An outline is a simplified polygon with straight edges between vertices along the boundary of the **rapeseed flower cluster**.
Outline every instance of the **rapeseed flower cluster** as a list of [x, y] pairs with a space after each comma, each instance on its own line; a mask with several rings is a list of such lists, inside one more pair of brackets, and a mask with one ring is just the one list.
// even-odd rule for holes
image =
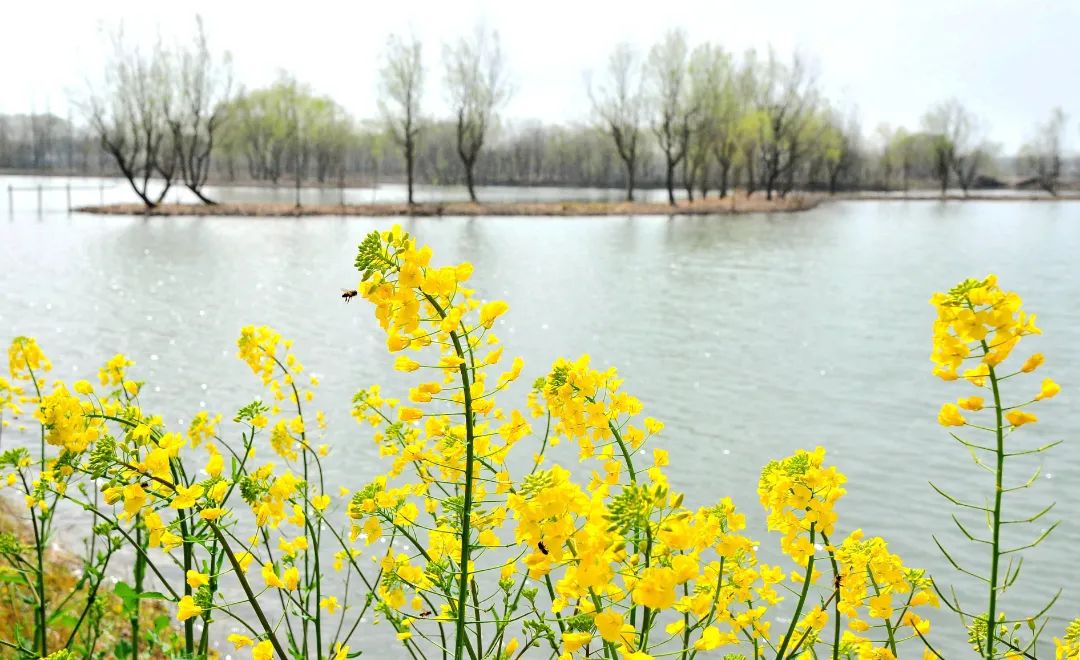
[[[388, 396], [376, 385], [354, 396], [353, 417], [372, 428], [381, 455], [388, 460], [388, 471], [355, 493], [349, 507], [353, 537], [369, 546], [389, 538], [414, 549], [410, 555], [388, 547], [381, 562], [380, 608], [411, 652], [422, 653], [418, 638], [439, 645], [452, 635], [456, 657], [469, 656], [484, 639], [499, 658], [518, 649], [547, 649], [562, 660], [590, 655], [641, 660], [672, 654], [684, 657], [715, 650], [806, 656], [831, 617], [819, 606], [777, 636], [769, 613], [790, 594], [818, 580], [818, 571], [801, 572], [811, 557], [832, 558], [834, 548], [814, 543], [835, 531], [834, 502], [843, 495], [844, 475], [823, 464], [824, 451], [802, 452], [766, 467], [758, 490], [772, 530], [781, 532], [781, 547], [801, 570], [788, 579], [783, 568], [758, 562], [756, 541], [743, 535], [745, 518], [727, 497], [710, 507], [686, 508], [683, 494], [672, 491], [664, 469], [669, 461], [666, 449], [647, 446], [664, 428], [660, 421], [644, 416], [641, 401], [625, 391], [615, 369], [594, 370], [587, 355], [575, 360], [560, 359], [531, 387], [524, 412], [500, 408], [493, 396], [521, 375], [520, 358], [495, 378], [487, 373], [501, 362], [504, 348], [494, 335], [494, 321], [508, 309], [504, 302], [479, 303], [467, 285], [471, 266], [433, 266], [431, 251], [398, 228], [369, 235], [360, 247], [356, 264], [363, 274], [358, 293], [372, 305], [397, 370], [419, 375], [404, 400]], [[895, 564], [879, 539], [867, 550], [848, 552], [845, 568], [858, 572], [843, 604], [858, 633], [879, 626], [883, 632], [878, 641], [849, 632], [833, 644], [858, 658], [884, 657], [910, 636], [893, 632], [901, 626], [929, 626], [911, 608], [931, 603], [919, 573]], [[573, 446], [587, 480], [577, 481], [581, 469], [552, 462], [548, 452], [564, 443]], [[518, 478], [511, 471], [513, 450], [521, 444], [532, 468]], [[915, 591], [921, 593], [915, 603], [881, 612], [881, 601]], [[866, 595], [867, 574], [882, 569], [873, 596]], [[525, 638], [508, 638], [512, 620]], [[855, 615], [871, 619], [870, 608], [879, 622], [863, 624]], [[642, 453], [652, 460], [638, 466]], [[545, 432], [533, 438], [533, 425]]]
[[[56, 506], [67, 501], [94, 516], [93, 534], [111, 550], [88, 557], [82, 589], [98, 589], [112, 551], [129, 546], [135, 557], [130, 577], [116, 589], [132, 622], [130, 654], [139, 655], [139, 644], [166, 646], [184, 657], [211, 657], [209, 626], [231, 621], [228, 643], [256, 660], [308, 657], [341, 660], [356, 654], [353, 634], [367, 617], [386, 624], [411, 656], [511, 660], [522, 658], [637, 660], [714, 653], [728, 659], [794, 658], [895, 659], [906, 641], [935, 659], [927, 611], [942, 602], [926, 572], [906, 566], [882, 539], [851, 530], [839, 543], [837, 506], [847, 480], [819, 447], [770, 462], [760, 473], [757, 496], [784, 558], [779, 565], [759, 560], [760, 542], [747, 534], [747, 519], [728, 496], [695, 508], [669, 483], [663, 423], [647, 415], [613, 368], [594, 368], [588, 356], [557, 360], [529, 389], [521, 409], [502, 407], [499, 396], [522, 377], [524, 362], [507, 356], [495, 328], [510, 306], [501, 301], [482, 302], [470, 287], [471, 264], [436, 265], [432, 250], [396, 226], [368, 236], [358, 248], [359, 295], [370, 304], [396, 369], [413, 379], [399, 398], [374, 385], [356, 393], [351, 412], [371, 432], [386, 470], [359, 488], [326, 492], [323, 475], [325, 414], [304, 408], [315, 399], [319, 378], [306, 372], [290, 342], [270, 327], [244, 327], [237, 342], [238, 355], [261, 381], [268, 396], [241, 408], [232, 419], [240, 441], [227, 441], [222, 415], [200, 410], [181, 430], [170, 430], [161, 416], [143, 409], [131, 359], [116, 354], [98, 371], [99, 388], [87, 381], [44, 383], [51, 365], [33, 339], [19, 337], [9, 349], [9, 378], [0, 379], [0, 417], [32, 411], [41, 429], [40, 457], [21, 448], [0, 454], [3, 485], [21, 490], [35, 532], [34, 552], [45, 552]], [[1048, 379], [1025, 405], [1001, 405], [997, 370], [1023, 337], [1039, 332], [1014, 293], [1001, 292], [991, 277], [935, 296], [934, 373], [993, 391], [965, 396], [941, 409], [941, 424], [968, 426], [966, 415], [997, 410], [999, 434], [1036, 421], [1024, 406], [1055, 396], [1061, 388]], [[143, 600], [168, 599], [182, 630], [172, 642], [138, 622]], [[34, 635], [9, 641], [28, 656], [47, 657], [48, 607], [36, 610]], [[1079, 621], [1055, 641], [1058, 660], [1077, 657]], [[27, 579], [27, 603], [74, 603]], [[985, 620], [1002, 620], [990, 605], [991, 617], [972, 622], [973, 639], [989, 635], [989, 647], [1008, 641], [986, 631]], [[1035, 371], [1044, 360], [1036, 353], [1016, 373]]]
[[[1045, 362], [1041, 353], [1031, 354], [1013, 374], [999, 375], [996, 370], [1012, 353], [1023, 337], [1042, 333], [1035, 323], [1036, 316], [1023, 311], [1021, 298], [1014, 292], [1005, 292], [998, 287], [996, 278], [992, 275], [983, 280], [966, 280], [946, 293], [935, 293], [931, 300], [938, 314], [933, 326], [933, 350], [931, 355], [935, 375], [946, 381], [962, 380], [992, 396], [997, 389], [997, 382], [1011, 376], [1034, 372]], [[976, 413], [985, 409], [985, 395], [972, 394], [942, 405], [938, 418], [940, 424], [947, 426], [964, 426], [968, 422], [963, 412]], [[1052, 379], [1047, 378], [1028, 402], [1009, 407], [1004, 416], [1012, 428], [1036, 422], [1038, 417], [1023, 408], [1028, 404], [1055, 396], [1061, 389]], [[961, 370], [965, 361], [974, 363], [968, 368]]]
[[[930, 301], [938, 314], [933, 324], [933, 349], [931, 355], [935, 375], [946, 381], [964, 381], [978, 390], [942, 405], [938, 414], [938, 423], [951, 429], [950, 435], [966, 449], [977, 465], [994, 476], [992, 495], [986, 502], [966, 502], [935, 485], [934, 489], [952, 503], [968, 511], [976, 511], [985, 521], [986, 529], [980, 532], [954, 515], [953, 520], [964, 535], [989, 550], [989, 574], [983, 574], [953, 556], [936, 540], [949, 562], [963, 574], [978, 579], [988, 595], [982, 614], [972, 614], [972, 609], [953, 601], [944, 601], [966, 622], [972, 648], [986, 659], [1030, 657], [1043, 628], [1035, 621], [1045, 613], [1008, 620], [1002, 611], [1001, 594], [1019, 578], [1022, 557], [1017, 564], [1013, 555], [1041, 543], [1058, 523], [1049, 525], [1029, 543], [1009, 548], [1003, 543], [1001, 529], [1006, 525], [1016, 526], [1033, 523], [1050, 511], [1052, 504], [1031, 517], [1008, 520], [1004, 515], [1005, 495], [1032, 487], [1040, 471], [1027, 481], [1010, 487], [1005, 479], [1007, 461], [1013, 457], [1044, 453], [1058, 442], [1023, 450], [1011, 436], [1017, 429], [1038, 422], [1038, 418], [1030, 409], [1034, 404], [1055, 397], [1062, 388], [1050, 378], [1044, 378], [1038, 390], [1016, 402], [1005, 401], [1005, 381], [1037, 371], [1046, 361], [1041, 353], [1032, 353], [1020, 365], [1005, 370], [1006, 363], [1024, 338], [1041, 333], [1034, 314], [1024, 312], [1019, 294], [1000, 289], [995, 275], [981, 280], [967, 279], [945, 293], [935, 293]], [[1013, 623], [1018, 631], [1025, 622], [1033, 635], [1023, 641], [1008, 628]], [[959, 435], [966, 431], [992, 437], [991, 441], [975, 440]]]

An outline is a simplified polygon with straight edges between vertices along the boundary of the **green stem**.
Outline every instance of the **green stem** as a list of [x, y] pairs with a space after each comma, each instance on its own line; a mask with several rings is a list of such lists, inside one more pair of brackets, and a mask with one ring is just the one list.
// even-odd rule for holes
[[833, 549], [828, 549], [831, 544], [826, 534], [822, 532], [822, 540], [827, 549], [829, 560], [833, 570], [834, 586], [834, 592], [833, 597], [834, 603], [833, 624], [833, 639], [832, 660], [838, 660], [839, 656], [840, 628], [840, 614], [839, 610], [841, 581], [842, 579]]
[[[468, 565], [471, 551], [470, 538], [471, 509], [473, 503], [474, 423], [469, 373], [459, 335], [452, 330], [449, 335], [454, 345], [456, 355], [463, 361], [458, 367], [463, 388], [464, 412], [466, 429], [465, 490], [461, 523], [461, 536], [458, 595], [455, 630], [455, 660], [462, 660], [465, 648], [465, 638], [466, 602], [470, 591], [468, 585], [470, 577]], [[433, 296], [425, 293], [424, 296], [442, 318], [447, 316], [444, 309]]]
[[217, 525], [210, 524], [210, 528], [224, 551], [245, 594], [268, 638], [274, 648], [278, 658], [283, 660], [290, 657], [283, 649], [258, 602], [247, 580], [244, 572], [230, 546]]
[[[651, 611], [649, 607], [644, 607], [641, 624], [641, 628], [639, 650], [644, 652], [646, 650], [650, 629], [650, 615]], [[651, 555], [653, 540], [651, 532], [651, 525], [647, 519], [645, 524], [646, 540], [646, 544], [644, 556], [644, 568], [648, 569], [650, 566]]]
[[618, 429], [613, 423], [609, 421], [608, 425], [620, 449], [627, 467], [630, 481], [636, 484], [636, 474], [630, 453]]
[[[815, 554], [812, 552], [808, 560], [805, 574], [803, 587], [793, 617], [791, 624], [788, 628], [776, 657], [779, 660], [783, 660], [787, 649], [799, 619], [808, 594], [815, 558]], [[816, 527], [816, 523], [811, 523], [810, 530], [810, 542], [812, 546], [815, 539]]]
[[[683, 613], [683, 638], [682, 645], [683, 647], [680, 653], [680, 658], [684, 659], [688, 657], [690, 641], [690, 630], [689, 611]], [[689, 591], [686, 582], [683, 585], [683, 591], [684, 597], [689, 597]]]
[[[717, 605], [722, 587], [723, 583], [724, 566], [726, 558], [721, 554], [719, 565], [717, 579], [709, 613], [705, 620], [705, 627], [712, 625], [716, 611]], [[693, 659], [697, 653], [697, 648], [690, 652], [689, 658]], [[689, 636], [687, 633], [685, 644], [687, 647], [689, 644]]]
[[[35, 615], [35, 638], [42, 657], [47, 657], [47, 612], [46, 593], [44, 579], [44, 548], [47, 542], [46, 535], [46, 514], [42, 512], [40, 532], [37, 524], [38, 516], [36, 507], [31, 509], [31, 517], [33, 525], [37, 566], [36, 575], [36, 585], [38, 605]], [[43, 470], [45, 466], [45, 427], [42, 423], [40, 427], [39, 454], [39, 469]], [[37, 400], [40, 404], [42, 398], [40, 386], [28, 359], [24, 358], [25, 364], [35, 389]], [[29, 496], [29, 486], [26, 492]]]
[[78, 619], [72, 628], [65, 646], [69, 648], [71, 647], [82, 625], [95, 603], [98, 591], [103, 580], [109, 562], [115, 550], [115, 546], [110, 544], [106, 550], [105, 558], [97, 569], [97, 579], [92, 581], [88, 593], [86, 602]]
[[[139, 619], [141, 599], [136, 598], [134, 605], [134, 610], [130, 621], [131, 631], [132, 657], [138, 659], [139, 645]], [[143, 591], [143, 586], [145, 575], [145, 561], [141, 553], [137, 553], [133, 567], [134, 587], [136, 594], [141, 594]], [[135, 530], [135, 542], [145, 548], [141, 525], [136, 523]]]
[[[193, 570], [193, 557], [194, 547], [190, 540], [189, 530], [186, 516], [180, 515], [179, 521], [182, 539], [183, 565], [185, 576], [189, 570]], [[184, 623], [185, 650], [189, 656], [194, 655], [195, 650], [194, 629], [194, 618], [189, 618]], [[180, 479], [179, 470], [179, 459], [173, 458], [170, 466], [174, 482], [178, 484], [185, 483]], [[184, 594], [190, 597], [193, 593], [192, 589], [185, 579], [184, 586]]]
[[[1000, 552], [1000, 538], [1003, 486], [1004, 460], [1005, 460], [1002, 404], [996, 372], [992, 365], [988, 369], [993, 394], [996, 419], [996, 447], [995, 492], [992, 522], [992, 545], [990, 587], [987, 621], [987, 634], [985, 656], [988, 660], [992, 660], [994, 651], [995, 628]], [[985, 340], [981, 340], [984, 352], [989, 353]]]
[[[890, 618], [885, 618], [884, 623], [887, 633], [886, 645], [895, 656], [897, 651], [897, 647], [895, 638], [896, 630], [899, 625], [899, 623], [894, 628]], [[876, 595], [881, 595], [881, 590], [874, 576], [873, 571], [868, 564], [867, 569], [868, 577]]]
[[[36, 570], [36, 585], [38, 600], [38, 606], [36, 614], [36, 634], [42, 658], [48, 655], [47, 649], [46, 610], [46, 593], [44, 579], [44, 539], [38, 538], [37, 527], [35, 522]], [[36, 514], [32, 513], [32, 517], [36, 519]]]
[[[473, 502], [474, 427], [472, 408], [472, 399], [468, 371], [463, 362], [459, 367], [462, 382], [465, 412], [466, 434], [465, 480], [464, 487], [465, 491], [461, 522], [461, 536], [458, 595], [458, 602], [456, 610], [456, 619], [455, 660], [462, 660], [464, 652], [466, 609], [466, 603], [469, 593], [468, 585], [470, 577], [469, 566], [471, 548], [470, 537], [471, 510]], [[465, 359], [457, 334], [451, 331], [450, 335], [459, 358]]]

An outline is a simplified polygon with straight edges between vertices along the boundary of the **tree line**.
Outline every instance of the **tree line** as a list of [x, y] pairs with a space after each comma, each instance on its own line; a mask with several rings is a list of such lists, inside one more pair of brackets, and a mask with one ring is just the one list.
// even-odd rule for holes
[[[347, 180], [404, 180], [412, 204], [415, 183], [464, 184], [474, 202], [478, 183], [621, 187], [630, 201], [640, 187], [664, 186], [669, 202], [739, 193], [782, 197], [796, 190], [907, 190], [913, 187], [968, 190], [997, 184], [1004, 164], [1000, 147], [989, 141], [982, 121], [954, 98], [930, 107], [916, 128], [880, 126], [867, 137], [854, 111], [840, 107], [824, 96], [810, 62], [799, 53], [783, 58], [771, 48], [736, 55], [713, 43], [690, 44], [683, 30], [671, 30], [647, 51], [619, 43], [598, 72], [585, 76], [592, 117], [586, 122], [566, 125], [501, 121], [500, 112], [515, 91], [497, 31], [483, 28], [443, 46], [438, 71], [428, 61], [421, 43], [413, 37], [389, 36], [379, 63], [378, 118], [356, 119], [333, 100], [284, 72], [267, 87], [248, 90], [234, 85], [230, 55], [211, 50], [199, 19], [189, 42], [143, 49], [129, 45], [120, 31], [113, 33], [103, 83], [76, 101], [83, 123], [49, 114], [0, 116], [0, 169], [121, 173], [148, 208], [161, 203], [174, 186], [184, 187], [205, 203], [214, 203], [205, 190], [209, 181], [253, 181], [295, 185], [298, 205], [300, 187], [307, 182], [344, 185]], [[1014, 158], [1012, 174], [1025, 184], [1057, 195], [1065, 170], [1066, 114], [1056, 108]], [[433, 73], [441, 74], [451, 114], [434, 117], [424, 97]]]

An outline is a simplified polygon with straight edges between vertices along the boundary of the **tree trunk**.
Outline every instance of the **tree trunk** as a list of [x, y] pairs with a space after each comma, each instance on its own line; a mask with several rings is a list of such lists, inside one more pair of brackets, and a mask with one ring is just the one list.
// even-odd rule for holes
[[635, 175], [636, 163], [631, 159], [627, 159], [624, 161], [627, 172], [626, 187], [626, 202], [634, 202]]
[[666, 186], [670, 205], [675, 207], [676, 203], [674, 193], [674, 181], [675, 163], [669, 159], [667, 163], [666, 172]]
[[779, 173], [776, 169], [770, 169], [769, 174], [767, 175], [765, 184], [766, 190], [766, 200], [772, 200], [773, 196], [773, 192], [776, 187], [776, 184]]
[[205, 195], [202, 191], [201, 187], [195, 187], [188, 185], [188, 189], [202, 202], [207, 205], [217, 205], [217, 202]]
[[720, 182], [719, 197], [723, 198], [727, 195], [728, 189], [728, 182], [730, 163], [721, 163], [721, 177]]
[[150, 199], [145, 193], [145, 192], [139, 189], [132, 177], [126, 176], [127, 179], [138, 196], [145, 205], [147, 209], [151, 209], [157, 206], [157, 203]]
[[414, 204], [414, 145], [411, 138], [407, 141], [405, 150], [407, 175], [407, 201], [410, 206]]
[[474, 166], [474, 162], [465, 162], [465, 170], [466, 182], [471, 203], [479, 203], [474, 189], [474, 176], [473, 172]]

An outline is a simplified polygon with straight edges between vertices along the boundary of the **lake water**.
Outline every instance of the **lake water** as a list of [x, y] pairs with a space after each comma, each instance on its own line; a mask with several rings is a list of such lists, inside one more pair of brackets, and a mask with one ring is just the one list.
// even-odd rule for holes
[[[1045, 458], [1019, 463], [1007, 480], [1019, 484], [1039, 465], [1044, 469], [1033, 490], [1008, 499], [1010, 518], [1032, 514], [1043, 501], [1059, 503], [1047, 519], [1064, 521], [1044, 545], [1028, 554], [1018, 586], [1005, 594], [1007, 614], [1031, 614], [1059, 587], [1065, 588], [1047, 632], [1060, 635], [1065, 620], [1080, 614], [1080, 436], [1080, 276], [1080, 203], [918, 202], [835, 202], [801, 214], [723, 217], [419, 218], [402, 222], [445, 262], [472, 261], [480, 297], [506, 299], [512, 307], [498, 328], [510, 354], [525, 357], [525, 383], [544, 373], [554, 357], [590, 353], [596, 366], [615, 365], [650, 414], [667, 422], [661, 445], [671, 450], [670, 481], [696, 506], [730, 495], [749, 516], [751, 532], [769, 553], [777, 540], [765, 531], [755, 489], [758, 472], [768, 460], [820, 444], [850, 480], [840, 511], [840, 533], [857, 527], [884, 536], [909, 565], [927, 567], [944, 584], [967, 585], [949, 568], [930, 538], [934, 532], [967, 560], [981, 566], [983, 549], [962, 543], [949, 517], [953, 510], [926, 483], [931, 479], [973, 499], [991, 493], [992, 477], [979, 470], [935, 421], [940, 403], [968, 393], [962, 385], [941, 383], [930, 374], [930, 293], [993, 272], [1037, 314], [1045, 336], [1023, 341], [1021, 352], [1043, 351], [1048, 362], [1036, 376], [1006, 382], [1011, 400], [1035, 393], [1043, 375], [1059, 381], [1063, 394], [1039, 406], [1040, 423], [1020, 431], [1023, 443], [1065, 439]], [[19, 193], [13, 213], [0, 208], [0, 339], [34, 334], [53, 361], [59, 378], [93, 378], [100, 363], [118, 351], [136, 361], [132, 376], [149, 381], [143, 408], [162, 412], [179, 430], [203, 405], [226, 416], [261, 393], [258, 382], [234, 355], [240, 326], [265, 323], [296, 340], [296, 353], [323, 380], [316, 402], [329, 413], [330, 485], [360, 486], [382, 469], [369, 434], [347, 416], [352, 393], [375, 382], [403, 389], [366, 302], [342, 303], [339, 288], [356, 286], [355, 246], [369, 230], [388, 228], [392, 220], [357, 218], [157, 218], [68, 215], [63, 191], [53, 191], [39, 214], [33, 194]], [[939, 648], [949, 657], [968, 657], [956, 617], [942, 613], [934, 630]], [[91, 181], [80, 203], [94, 203], [99, 193]], [[550, 193], [507, 190], [507, 198]], [[8, 429], [3, 444], [26, 440]]]

